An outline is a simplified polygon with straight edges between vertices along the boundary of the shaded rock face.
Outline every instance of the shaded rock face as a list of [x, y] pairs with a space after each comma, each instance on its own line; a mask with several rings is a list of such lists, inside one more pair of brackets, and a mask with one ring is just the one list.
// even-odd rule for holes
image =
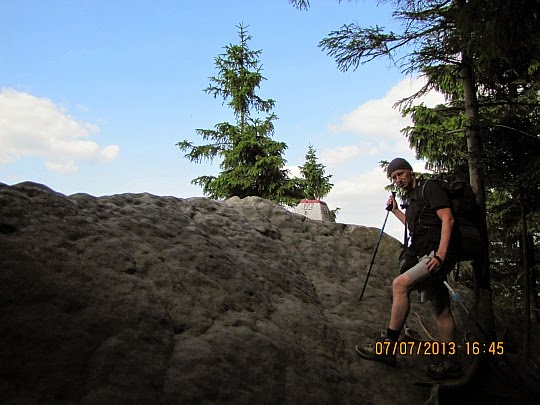
[[[422, 403], [430, 392], [412, 383], [421, 378], [423, 359], [404, 357], [398, 369], [359, 359], [353, 348], [360, 338], [371, 337], [387, 326], [391, 301], [390, 282], [395, 275], [400, 243], [387, 235], [383, 235], [363, 301], [358, 300], [380, 231], [376, 229], [310, 220], [259, 198], [233, 199], [222, 202], [201, 198], [183, 199], [142, 194], [129, 194], [100, 197], [78, 194], [67, 197], [39, 184], [23, 183], [12, 186], [0, 185], [0, 323], [2, 342], [0, 349], [0, 402], [9, 404], [22, 403], [153, 403], [174, 404], [207, 403], [263, 404]], [[413, 302], [413, 308], [429, 321], [428, 308]]]

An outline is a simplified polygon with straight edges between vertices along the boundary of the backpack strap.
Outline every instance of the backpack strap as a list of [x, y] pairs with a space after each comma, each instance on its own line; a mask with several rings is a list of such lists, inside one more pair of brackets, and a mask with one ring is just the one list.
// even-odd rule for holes
[[405, 219], [404, 230], [404, 235], [403, 246], [404, 248], [408, 246], [409, 241], [408, 230], [407, 222]]
[[422, 186], [421, 193], [422, 198], [425, 200], [425, 188], [427, 184], [430, 180], [432, 181], [435, 179], [427, 179], [423, 182]]
[[[408, 247], [410, 238], [407, 221], [405, 219], [404, 230], [403, 246], [404, 248]], [[425, 199], [424, 194], [424, 190], [425, 184], [427, 181], [418, 180], [418, 182], [422, 182], [417, 186], [418, 188], [422, 184], [422, 187], [420, 195], [424, 201]], [[402, 205], [402, 208], [406, 207], [408, 208], [411, 204], [411, 195], [409, 195], [406, 204]], [[414, 200], [416, 200], [418, 195], [418, 192], [416, 187], [412, 192], [410, 193], [415, 193], [414, 196]]]

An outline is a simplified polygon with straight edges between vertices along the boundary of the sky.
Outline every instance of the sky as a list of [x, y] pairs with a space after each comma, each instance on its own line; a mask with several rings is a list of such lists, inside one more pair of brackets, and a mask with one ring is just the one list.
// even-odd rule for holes
[[[334, 185], [324, 200], [331, 210], [340, 207], [336, 222], [381, 228], [386, 215], [385, 206], [388, 196], [384, 188], [389, 183], [378, 162], [399, 156], [408, 159], [416, 170], [424, 170], [424, 163], [417, 160], [400, 130], [412, 123], [393, 106], [397, 101], [412, 94], [421, 84], [421, 78], [405, 75], [386, 59], [376, 60], [344, 73], [317, 44], [330, 33], [349, 23], [399, 29], [389, 5], [377, 5], [376, 1], [341, 2], [330, 0], [312, 0], [309, 11], [298, 10], [286, 0], [0, 0], [0, 182], [10, 185], [25, 181], [41, 183], [63, 194], [86, 193], [95, 196], [145, 192], [157, 195], [184, 198], [203, 196], [202, 189], [190, 183], [197, 176], [219, 174], [219, 162], [196, 164], [185, 158], [175, 143], [185, 139], [200, 145], [203, 141], [196, 133], [196, 128], [211, 129], [219, 122], [235, 122], [231, 110], [219, 100], [203, 91], [217, 73], [214, 60], [229, 45], [238, 43], [238, 25], [243, 23], [251, 37], [249, 49], [258, 50], [264, 78], [257, 95], [277, 101], [273, 111], [277, 116], [273, 139], [288, 144], [284, 157], [292, 174], [297, 175], [311, 144]], [[404, 234], [401, 223], [391, 216], [384, 231], [400, 240]], [[440, 94], [429, 94], [422, 101], [429, 106], [444, 101]]]

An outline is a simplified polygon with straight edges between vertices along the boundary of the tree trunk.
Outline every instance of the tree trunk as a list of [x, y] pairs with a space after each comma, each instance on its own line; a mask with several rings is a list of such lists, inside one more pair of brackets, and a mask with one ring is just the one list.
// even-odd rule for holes
[[531, 311], [531, 322], [540, 323], [540, 307], [539, 302], [540, 292], [538, 289], [538, 285], [539, 285], [537, 276], [538, 268], [539, 267], [536, 263], [535, 258], [535, 248], [534, 237], [530, 232], [527, 236], [528, 248], [528, 259], [530, 268], [529, 272], [530, 278], [530, 285], [531, 289], [530, 293]]
[[522, 261], [524, 276], [523, 305], [524, 303], [523, 312], [523, 350], [525, 358], [528, 360], [530, 356], [531, 320], [531, 302], [530, 298], [531, 286], [531, 278], [529, 270], [529, 263], [528, 259], [529, 255], [528, 248], [528, 235], [524, 197], [524, 191], [522, 187], [520, 187], [519, 192], [520, 196], [521, 226], [522, 236], [521, 240], [522, 246]]
[[471, 186], [475, 194], [477, 202], [481, 209], [482, 251], [482, 260], [473, 263], [477, 319], [483, 331], [487, 334], [484, 338], [495, 340], [496, 335], [490, 284], [489, 253], [489, 246], [486, 217], [485, 187], [480, 165], [480, 159], [482, 152], [479, 123], [476, 86], [472, 64], [468, 56], [462, 51], [461, 72], [464, 92], [465, 112], [466, 120], [465, 133], [467, 141], [469, 174]]

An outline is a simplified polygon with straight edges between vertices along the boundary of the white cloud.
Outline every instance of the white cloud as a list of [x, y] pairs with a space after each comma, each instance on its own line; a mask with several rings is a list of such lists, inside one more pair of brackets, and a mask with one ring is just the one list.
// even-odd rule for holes
[[61, 173], [76, 173], [77, 169], [73, 160], [69, 160], [71, 161], [61, 162], [45, 162], [45, 164], [46, 168], [50, 171]]
[[[410, 149], [407, 138], [400, 131], [405, 127], [412, 124], [411, 119], [402, 117], [398, 109], [394, 107], [395, 103], [413, 94], [420, 89], [423, 84], [423, 79], [405, 78], [390, 88], [382, 98], [370, 100], [362, 104], [352, 111], [343, 115], [337, 124], [330, 125], [331, 131], [338, 135], [333, 138], [334, 142], [339, 143], [339, 134], [348, 135], [347, 141], [354, 143], [347, 145], [338, 145], [331, 149], [322, 150], [321, 160], [336, 169], [354, 158], [363, 163], [363, 167], [369, 170], [384, 159], [388, 160], [396, 156], [401, 156], [414, 162], [414, 152]], [[444, 101], [443, 95], [432, 92], [416, 101], [415, 104], [424, 103], [429, 106], [433, 106]]]
[[115, 145], [108, 145], [101, 150], [99, 154], [100, 158], [101, 159], [99, 160], [104, 162], [114, 160], [117, 156], [120, 150], [119, 146]]
[[360, 173], [356, 175], [340, 180], [335, 183], [331, 193], [334, 197], [346, 196], [360, 199], [364, 199], [377, 192], [386, 184], [388, 184], [388, 180], [384, 175], [383, 171], [379, 166], [367, 172]]
[[75, 120], [61, 107], [55, 104], [49, 99], [36, 97], [27, 93], [9, 89], [3, 89], [0, 96], [0, 165], [6, 165], [12, 163], [25, 156], [34, 156], [44, 159], [47, 170], [56, 172], [67, 173], [77, 172], [76, 160], [103, 162], [115, 159], [119, 152], [119, 148], [116, 144], [101, 147], [95, 142], [88, 139], [92, 134], [98, 132], [99, 128], [95, 125]]
[[289, 170], [289, 177], [292, 178], [297, 177], [301, 177], [301, 172], [299, 167], [297, 166], [287, 166], [289, 165], [285, 166], [284, 167], [285, 170]]
[[[423, 83], [422, 79], [407, 78], [394, 85], [382, 98], [369, 100], [350, 112], [342, 116], [338, 123], [330, 126], [330, 130], [337, 135], [353, 135], [358, 141], [345, 146], [341, 145], [321, 152], [321, 161], [332, 167], [329, 173], [335, 175], [332, 179], [334, 186], [325, 200], [331, 209], [340, 208], [337, 218], [338, 222], [381, 228], [386, 213], [385, 206], [389, 193], [383, 189], [389, 182], [379, 164], [380, 160], [390, 160], [398, 155], [408, 160], [416, 171], [424, 171], [424, 162], [416, 161], [414, 151], [410, 149], [406, 137], [400, 132], [402, 128], [412, 124], [409, 118], [403, 118], [398, 109], [393, 107], [396, 102], [413, 94], [420, 89]], [[391, 214], [385, 228], [385, 232], [401, 240], [403, 233], [403, 225]], [[418, 100], [414, 104], [424, 103], [429, 106], [434, 106], [445, 101], [442, 95], [432, 92]], [[351, 174], [350, 160], [355, 162], [356, 173]], [[352, 137], [347, 137], [349, 143]], [[347, 170], [341, 171], [342, 166]], [[335, 140], [340, 139], [336, 135]]]
[[[336, 220], [340, 223], [353, 224], [378, 228], [382, 227], [386, 214], [385, 208], [389, 193], [383, 189], [389, 182], [385, 175], [383, 170], [379, 167], [374, 167], [370, 170], [334, 182], [334, 186], [329, 194], [324, 200], [328, 205], [330, 209], [340, 208]], [[399, 240], [401, 240], [403, 232], [403, 226], [399, 220], [390, 214], [385, 227], [385, 232]]]
[[324, 199], [330, 209], [340, 208], [337, 218], [337, 222], [351, 224], [376, 227], [380, 228], [382, 219], [385, 214], [384, 207], [389, 194], [385, 192], [384, 187], [388, 182], [384, 175], [384, 173], [380, 167], [375, 167], [368, 171], [360, 173], [349, 177], [334, 181], [334, 186], [328, 196]]
[[320, 161], [327, 165], [332, 166], [354, 158], [360, 155], [361, 151], [360, 147], [356, 145], [349, 145], [347, 146], [339, 146], [335, 148], [322, 150], [320, 156]]
[[[380, 143], [384, 140], [390, 141], [403, 140], [405, 139], [400, 131], [406, 126], [411, 124], [410, 119], [402, 117], [400, 111], [394, 107], [395, 103], [413, 94], [420, 89], [424, 83], [424, 79], [420, 78], [407, 78], [394, 85], [381, 99], [372, 99], [362, 104], [352, 111], [342, 116], [339, 123], [330, 125], [330, 130], [335, 133], [352, 133]], [[441, 94], [434, 92], [430, 92], [425, 96], [415, 101], [414, 105], [423, 102], [430, 107], [443, 102], [444, 98]]]

